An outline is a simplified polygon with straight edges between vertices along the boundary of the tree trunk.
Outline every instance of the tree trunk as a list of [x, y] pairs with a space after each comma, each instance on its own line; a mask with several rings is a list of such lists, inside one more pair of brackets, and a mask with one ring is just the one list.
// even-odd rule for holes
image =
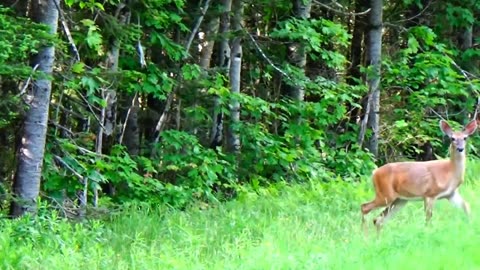
[[[241, 76], [242, 58], [242, 46], [241, 42], [242, 40], [241, 36], [242, 27], [243, 5], [242, 0], [233, 0], [232, 3], [233, 14], [232, 23], [232, 29], [237, 35], [232, 42], [230, 70], [230, 79], [231, 93], [236, 94], [240, 93]], [[240, 137], [238, 131], [238, 124], [240, 121], [240, 105], [238, 101], [234, 100], [230, 103], [231, 122], [229, 127], [228, 148], [230, 152], [238, 153], [240, 149]]]
[[[101, 113], [100, 120], [103, 126], [99, 126], [95, 148], [97, 153], [100, 155], [104, 152], [108, 152], [109, 146], [113, 144], [114, 136], [116, 130], [117, 108], [117, 93], [115, 89], [110, 88], [108, 89], [102, 89], [102, 99], [106, 102], [106, 107], [101, 109]], [[115, 79], [115, 74], [118, 70], [118, 65], [120, 49], [118, 40], [114, 40], [111, 48], [107, 55], [108, 55], [106, 66], [112, 74], [113, 81]], [[113, 184], [109, 181], [105, 183], [98, 183], [93, 186], [93, 204], [96, 208], [98, 200], [98, 190], [99, 188], [112, 197], [115, 193], [115, 189]]]
[[371, 69], [367, 75], [367, 81], [371, 95], [370, 104], [370, 109], [368, 113], [368, 120], [367, 125], [372, 131], [372, 135], [367, 146], [371, 153], [378, 157], [379, 122], [380, 98], [381, 55], [382, 43], [382, 16], [383, 0], [371, 0], [371, 10], [369, 16], [369, 37], [367, 46], [369, 63], [368, 63]]
[[[287, 48], [287, 52], [288, 62], [292, 65], [299, 68], [300, 72], [305, 75], [307, 68], [307, 61], [306, 46], [303, 41], [299, 41], [290, 43]], [[286, 83], [281, 85], [281, 96], [289, 98], [293, 102], [301, 102], [305, 100], [305, 90], [303, 87]], [[293, 13], [295, 17], [300, 20], [308, 20], [311, 15], [311, 1], [297, 0], [293, 0]], [[292, 121], [296, 121], [296, 123], [300, 123], [301, 119], [300, 114], [295, 113], [297, 114], [292, 116]], [[279, 135], [283, 136], [287, 129], [284, 127], [278, 129]], [[295, 137], [296, 141], [299, 142], [301, 138]], [[315, 64], [316, 68], [323, 64]]]
[[[350, 49], [350, 62], [351, 64], [348, 70], [347, 77], [347, 83], [351, 85], [357, 85], [356, 80], [360, 80], [361, 76], [360, 67], [362, 63], [363, 49], [362, 43], [363, 43], [366, 25], [367, 25], [367, 15], [355, 15], [353, 34], [352, 32], [352, 39]], [[356, 0], [355, 5], [355, 12], [358, 13], [366, 10], [368, 6], [368, 0]]]
[[[18, 163], [14, 181], [13, 192], [15, 197], [11, 204], [10, 213], [11, 217], [18, 217], [28, 212], [35, 213], [37, 208], [36, 203], [40, 188], [41, 176], [45, 148], [50, 98], [52, 85], [51, 78], [47, 77], [52, 75], [55, 53], [55, 46], [48, 46], [40, 49], [38, 54], [32, 56], [32, 66], [39, 65], [37, 70], [43, 72], [45, 76], [36, 80], [33, 84], [33, 99], [25, 118], [23, 134], [18, 155]], [[58, 21], [58, 13], [56, 0], [37, 0], [32, 2], [32, 20], [49, 26], [51, 35], [55, 35], [57, 31]]]
[[205, 36], [202, 41], [201, 44], [201, 49], [200, 54], [199, 65], [204, 69], [210, 68], [212, 56], [215, 43], [215, 40], [213, 36], [217, 33], [219, 26], [219, 19], [220, 18], [216, 17], [214, 18], [210, 18], [205, 30], [204, 29]]
[[[307, 57], [304, 43], [298, 42], [294, 42], [288, 47], [289, 51], [289, 62], [293, 65], [305, 71], [305, 67], [307, 62]], [[305, 1], [303, 0], [294, 0], [294, 13], [296, 18], [305, 20], [310, 18], [311, 4], [310, 0]], [[289, 88], [288, 95], [295, 101], [303, 101], [305, 96], [305, 92], [303, 88], [298, 86], [292, 86], [287, 88]]]
[[[463, 53], [464, 52], [472, 48], [473, 44], [473, 24], [469, 24], [461, 27], [459, 35], [459, 41], [460, 43], [459, 46]], [[478, 62], [473, 58], [468, 59], [468, 58], [460, 62], [462, 68], [470, 72], [475, 74], [475, 69], [478, 65]], [[468, 116], [468, 110], [464, 110], [462, 107], [457, 109], [462, 112], [460, 115], [464, 121], [468, 121], [469, 117]], [[463, 96], [459, 99], [463, 104], [467, 103], [467, 97]], [[470, 91], [475, 92], [471, 84], [469, 85]]]
[[[459, 39], [460, 43], [460, 49], [465, 52], [467, 50], [472, 48], [474, 39], [473, 36], [473, 25], [471, 24], [462, 28], [461, 31]], [[463, 61], [462, 64], [463, 68], [470, 72], [474, 72], [474, 70], [476, 66], [476, 61], [472, 61], [469, 59], [470, 61]]]
[[[307, 65], [305, 69], [306, 74], [310, 79], [321, 77], [331, 81], [338, 82], [340, 78], [337, 74], [338, 70], [336, 68], [328, 66], [326, 61], [320, 59], [316, 61], [307, 61]], [[329, 8], [326, 8], [320, 4], [319, 8], [314, 9], [312, 13], [309, 12], [308, 18], [312, 17], [315, 18], [320, 18], [334, 22], [335, 20], [336, 13]], [[336, 47], [333, 41], [328, 41], [321, 45], [325, 51], [336, 51]], [[311, 5], [312, 0], [294, 0], [294, 8], [298, 10], [298, 5]], [[318, 102], [323, 98], [319, 95], [310, 95], [306, 101], [313, 102]], [[320, 2], [328, 3], [332, 1], [321, 0]], [[301, 18], [297, 12], [296, 17]]]
[[[347, 71], [346, 82], [350, 85], [357, 85], [366, 79], [362, 75], [360, 68], [364, 62], [364, 43], [368, 18], [367, 14], [363, 15], [356, 15], [354, 18], [354, 22], [349, 55], [350, 65]], [[351, 112], [348, 119], [342, 122], [342, 127], [345, 131], [349, 129], [348, 123], [356, 123], [360, 119], [361, 109], [358, 108], [351, 103], [347, 103], [347, 111]], [[355, 13], [361, 13], [368, 9], [368, 0], [355, 0]], [[359, 101], [365, 104], [365, 101]]]
[[[102, 109], [102, 117], [103, 129], [101, 126], [97, 138], [99, 143], [96, 146], [96, 152], [100, 154], [105, 151], [108, 152], [110, 147], [115, 143], [115, 136], [117, 129], [117, 108], [118, 102], [116, 84], [120, 53], [120, 40], [114, 39], [112, 42], [111, 47], [107, 55], [106, 66], [111, 74], [114, 85], [105, 91], [106, 95], [102, 96], [105, 100], [107, 105], [105, 109]], [[129, 24], [130, 12], [124, 4], [120, 4], [115, 12], [115, 15], [120, 25], [124, 25]], [[101, 184], [103, 192], [111, 196], [115, 196], [115, 186], [109, 180], [109, 182]], [[98, 187], [101, 185], [95, 185], [93, 189], [94, 194], [94, 198], [93, 202], [94, 206], [97, 206], [98, 196]], [[106, 135], [103, 144], [102, 141], [103, 135]]]
[[[114, 85], [113, 88], [107, 90], [107, 101], [106, 99], [107, 105], [105, 113], [104, 131], [105, 135], [110, 136], [114, 133], [116, 128], [117, 108], [117, 95], [116, 90]], [[116, 80], [116, 75], [118, 71], [119, 58], [120, 52], [120, 41], [117, 39], [113, 39], [110, 50], [108, 52], [108, 57], [106, 61], [106, 65], [110, 73], [113, 80]], [[120, 25], [125, 25], [129, 19], [131, 13], [127, 10], [121, 10], [126, 6], [122, 4], [118, 8], [115, 13], [115, 18], [116, 16]]]
[[[215, 39], [214, 35], [216, 35], [218, 31], [219, 24], [219, 20], [218, 16], [214, 16], [214, 17], [210, 15], [207, 19], [208, 19], [208, 23], [203, 31], [204, 35], [200, 42], [199, 47], [200, 48], [199, 53], [199, 65], [205, 73], [210, 66], [215, 43]], [[194, 116], [191, 121], [191, 125], [193, 125], [193, 134], [196, 135], [198, 134], [198, 122]], [[194, 92], [194, 100], [193, 104], [194, 108], [198, 108], [198, 92]], [[200, 89], [197, 90], [200, 91]], [[179, 119], [179, 117], [176, 118]], [[176, 125], [179, 126], [179, 124]]]
[[[232, 0], [223, 0], [222, 5], [223, 11], [220, 18], [220, 23], [219, 34], [220, 38], [219, 47], [218, 66], [225, 70], [227, 74], [229, 73], [230, 63], [230, 52], [231, 54], [229, 43], [227, 36], [230, 26], [230, 13], [232, 4]], [[220, 106], [220, 102], [219, 97], [215, 96], [214, 98], [213, 121], [211, 135], [210, 147], [214, 149], [218, 146], [221, 146], [223, 142], [223, 114]]]

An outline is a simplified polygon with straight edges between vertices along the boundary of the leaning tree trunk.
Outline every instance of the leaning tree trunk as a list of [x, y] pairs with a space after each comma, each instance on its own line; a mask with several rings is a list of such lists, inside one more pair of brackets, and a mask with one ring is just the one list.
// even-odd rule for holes
[[[32, 56], [31, 61], [32, 66], [38, 65], [38, 70], [45, 74], [34, 82], [32, 87], [33, 93], [33, 99], [27, 112], [24, 123], [24, 127], [18, 155], [18, 163], [13, 186], [14, 199], [11, 204], [10, 213], [11, 217], [18, 217], [28, 212], [35, 213], [37, 208], [36, 203], [39, 194], [42, 168], [45, 148], [50, 98], [52, 83], [50, 78], [53, 68], [55, 53], [55, 47], [53, 45], [39, 49], [38, 54]], [[37, 0], [32, 2], [31, 17], [33, 21], [49, 26], [51, 35], [55, 35], [57, 31], [58, 21], [58, 10], [56, 6], [60, 4], [55, 0]]]
[[382, 16], [383, 0], [371, 0], [371, 9], [369, 17], [369, 42], [367, 46], [368, 53], [369, 65], [371, 68], [367, 75], [367, 81], [370, 91], [370, 109], [368, 112], [368, 116], [367, 127], [372, 130], [372, 135], [367, 146], [371, 153], [378, 157], [379, 122], [380, 98], [380, 83], [381, 59], [382, 37]]
[[[235, 95], [240, 93], [242, 57], [242, 46], [241, 42], [242, 40], [241, 36], [237, 36], [233, 39], [231, 48], [230, 79], [231, 93]], [[228, 134], [228, 148], [230, 152], [238, 153], [240, 149], [240, 137], [238, 131], [238, 125], [240, 121], [240, 103], [234, 98], [230, 104], [230, 113], [231, 121]], [[232, 29], [237, 35], [241, 35], [242, 26], [243, 6], [242, 0], [233, 0], [232, 3], [233, 14], [232, 23]]]

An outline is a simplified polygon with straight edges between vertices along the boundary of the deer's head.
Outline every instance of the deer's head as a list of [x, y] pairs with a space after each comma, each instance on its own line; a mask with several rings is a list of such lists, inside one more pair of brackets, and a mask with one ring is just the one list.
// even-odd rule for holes
[[451, 140], [451, 146], [456, 152], [461, 153], [465, 150], [467, 138], [474, 133], [477, 127], [477, 121], [473, 120], [466, 125], [462, 131], [453, 131], [452, 129], [446, 121], [442, 120], [440, 122], [440, 127], [443, 133], [448, 136]]

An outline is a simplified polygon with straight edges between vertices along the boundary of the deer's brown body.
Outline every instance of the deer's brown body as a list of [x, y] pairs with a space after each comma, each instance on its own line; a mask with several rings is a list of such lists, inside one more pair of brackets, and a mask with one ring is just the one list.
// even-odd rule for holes
[[373, 221], [379, 231], [382, 224], [392, 215], [399, 210], [410, 200], [424, 200], [427, 223], [432, 215], [432, 210], [434, 202], [438, 199], [448, 199], [456, 206], [463, 208], [463, 209], [468, 216], [470, 212], [469, 204], [460, 196], [458, 189], [464, 180], [466, 157], [465, 152], [466, 140], [476, 129], [477, 125], [475, 120], [469, 123], [462, 132], [453, 132], [448, 124], [444, 121], [440, 121], [440, 127], [445, 134], [450, 137], [452, 141], [450, 147], [450, 158], [447, 160], [440, 160], [417, 162], [399, 162], [387, 164], [375, 170], [372, 175], [372, 179], [375, 190], [375, 197], [372, 201], [362, 204], [361, 208], [362, 214], [362, 223], [363, 225], [365, 215], [376, 208], [386, 206], [386, 208], [379, 217]]

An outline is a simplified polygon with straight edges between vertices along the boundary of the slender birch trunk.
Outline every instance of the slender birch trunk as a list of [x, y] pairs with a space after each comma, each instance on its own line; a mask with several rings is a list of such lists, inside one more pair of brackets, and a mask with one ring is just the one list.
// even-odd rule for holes
[[[36, 213], [37, 207], [37, 199], [39, 195], [45, 148], [47, 131], [47, 124], [49, 116], [49, 108], [52, 83], [50, 76], [52, 75], [55, 55], [55, 47], [51, 44], [50, 46], [41, 48], [37, 54], [32, 56], [31, 61], [32, 66], [38, 65], [38, 71], [44, 73], [41, 77], [33, 82], [33, 99], [27, 112], [24, 122], [24, 127], [18, 155], [18, 162], [13, 187], [14, 199], [11, 204], [10, 213], [11, 217], [18, 217], [28, 212], [32, 213]], [[56, 0], [37, 0], [32, 2], [31, 17], [33, 21], [49, 26], [51, 35], [55, 35], [57, 31], [59, 17]]]
[[[236, 36], [232, 41], [231, 50], [230, 74], [230, 85], [232, 94], [236, 94], [240, 93], [241, 83], [242, 52], [242, 36]], [[228, 150], [237, 154], [240, 150], [240, 137], [238, 132], [237, 125], [240, 121], [240, 105], [238, 101], [234, 100], [230, 103], [230, 111], [231, 123], [228, 134]], [[232, 30], [238, 34], [242, 31], [243, 4], [241, 0], [233, 0], [232, 3], [233, 16], [232, 21]]]
[[[220, 21], [219, 32], [220, 39], [218, 48], [219, 48], [218, 66], [224, 70], [226, 74], [229, 74], [231, 52], [229, 44], [229, 40], [227, 36], [230, 28], [230, 15], [232, 4], [232, 0], [222, 0], [222, 5], [223, 11], [220, 17]], [[213, 122], [211, 133], [210, 147], [215, 148], [222, 145], [223, 141], [223, 128], [224, 116], [221, 109], [219, 97], [215, 96], [214, 99]]]

